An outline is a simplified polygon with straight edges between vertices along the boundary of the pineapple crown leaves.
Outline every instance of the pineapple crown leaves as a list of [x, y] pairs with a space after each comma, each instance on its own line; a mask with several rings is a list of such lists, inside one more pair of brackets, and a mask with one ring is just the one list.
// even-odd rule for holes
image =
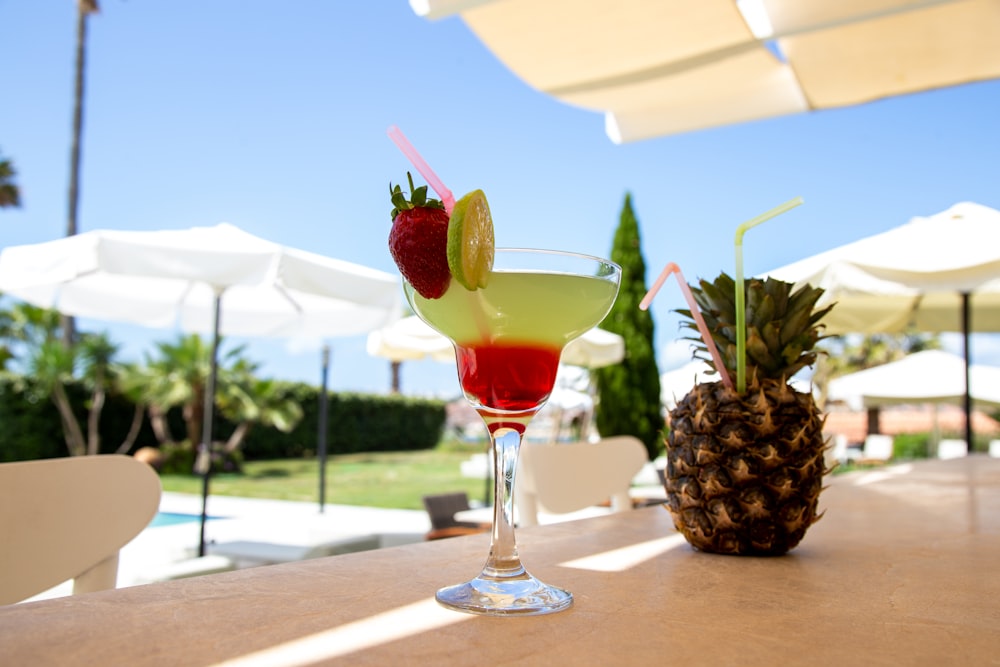
[[[817, 310], [816, 304], [823, 293], [822, 289], [806, 285], [794, 291], [791, 283], [769, 278], [745, 280], [747, 336], [746, 340], [747, 374], [758, 378], [789, 379], [804, 367], [813, 365], [819, 353], [814, 346], [825, 337], [821, 335], [821, 319], [833, 308], [832, 304]], [[723, 272], [713, 283], [702, 279], [692, 292], [727, 370], [732, 374], [736, 373], [737, 353], [736, 346], [735, 281]], [[697, 357], [707, 360], [707, 350], [689, 309], [674, 311], [686, 318], [680, 325], [697, 335], [685, 337], [695, 343]]]
[[411, 195], [408, 200], [398, 184], [394, 187], [390, 181], [389, 187], [391, 200], [394, 207], [391, 212], [391, 219], [394, 220], [399, 213], [405, 210], [411, 210], [418, 207], [444, 209], [443, 203], [439, 200], [427, 196], [428, 190], [427, 186], [414, 187], [414, 183], [410, 172], [406, 172]]

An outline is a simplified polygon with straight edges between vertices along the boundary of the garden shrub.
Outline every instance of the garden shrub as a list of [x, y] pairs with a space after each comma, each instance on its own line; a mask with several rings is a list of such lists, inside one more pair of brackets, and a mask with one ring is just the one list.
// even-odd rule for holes
[[928, 458], [929, 452], [929, 442], [930, 438], [928, 433], [902, 433], [894, 436], [893, 445], [893, 459], [898, 460], [907, 460]]
[[[372, 451], [395, 451], [433, 449], [442, 438], [446, 416], [444, 401], [397, 396], [344, 393], [329, 393], [327, 409], [327, 453], [331, 455]], [[305, 385], [296, 385], [288, 389], [303, 409], [303, 418], [289, 434], [281, 433], [273, 429], [253, 428], [244, 445], [244, 454], [248, 460], [309, 457], [317, 455], [320, 416], [319, 389]]]
[[[434, 448], [442, 437], [446, 416], [444, 402], [439, 400], [351, 393], [330, 393], [328, 399], [327, 454], [428, 449]], [[7, 377], [0, 380], [0, 461], [28, 460], [66, 456], [68, 452], [57, 410], [50, 400], [22, 387], [28, 381], [16, 382]], [[303, 418], [289, 434], [259, 425], [252, 426], [238, 456], [215, 461], [216, 470], [238, 468], [243, 458], [251, 460], [312, 457], [317, 455], [319, 415], [319, 389], [302, 383], [287, 383], [281, 387], [303, 408]], [[122, 396], [109, 396], [101, 416], [101, 453], [114, 453], [123, 441], [132, 423], [134, 406]], [[176, 445], [163, 453], [170, 469], [179, 472], [191, 471], [194, 454], [190, 445]], [[85, 425], [87, 393], [81, 386], [68, 385], [67, 389], [81, 423]], [[160, 447], [148, 422], [145, 418], [139, 435], [128, 454], [144, 447]], [[218, 443], [228, 439], [236, 426], [217, 413], [214, 420], [213, 439]], [[182, 415], [178, 408], [167, 414], [172, 436], [184, 436]]]

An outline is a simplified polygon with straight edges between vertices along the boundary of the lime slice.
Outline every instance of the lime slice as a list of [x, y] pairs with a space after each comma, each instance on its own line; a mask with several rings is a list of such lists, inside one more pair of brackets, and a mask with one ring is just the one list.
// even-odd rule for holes
[[494, 260], [494, 230], [488, 203], [482, 190], [474, 190], [464, 196], [456, 202], [451, 214], [448, 228], [447, 255], [449, 268], [454, 278], [466, 289], [471, 290], [486, 287]]

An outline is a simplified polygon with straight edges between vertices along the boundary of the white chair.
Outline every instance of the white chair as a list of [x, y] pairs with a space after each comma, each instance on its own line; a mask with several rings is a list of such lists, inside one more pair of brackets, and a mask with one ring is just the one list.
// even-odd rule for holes
[[611, 501], [611, 512], [629, 511], [633, 508], [629, 492], [632, 480], [648, 461], [648, 454], [642, 442], [633, 436], [617, 436], [602, 439], [595, 443], [583, 442], [564, 444], [524, 444], [521, 448], [515, 489], [518, 520], [520, 525], [538, 525], [538, 513], [566, 514]]
[[158, 511], [161, 494], [160, 478], [150, 466], [129, 456], [101, 455], [63, 458], [0, 464], [0, 585], [0, 605], [18, 602], [72, 579], [74, 594], [117, 587], [118, 552], [146, 527]]
[[1000, 440], [991, 440], [989, 443], [989, 457], [1000, 458]]
[[880, 434], [868, 434], [864, 442], [863, 453], [862, 459], [872, 461], [887, 461], [891, 459], [893, 454], [893, 436]]
[[938, 443], [937, 454], [937, 459], [949, 459], [966, 457], [968, 448], [965, 440], [961, 439], [943, 439]]
[[838, 463], [842, 465], [847, 463], [848, 459], [848, 440], [846, 435], [842, 434], [836, 434], [832, 436], [832, 443], [825, 451], [825, 464], [830, 467]]

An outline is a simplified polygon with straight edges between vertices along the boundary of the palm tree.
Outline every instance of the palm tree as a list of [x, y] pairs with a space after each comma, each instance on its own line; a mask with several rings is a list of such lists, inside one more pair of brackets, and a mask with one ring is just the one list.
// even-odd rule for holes
[[[162, 342], [155, 345], [159, 357], [151, 358], [147, 356], [148, 384], [144, 393], [146, 403], [163, 418], [172, 407], [181, 407], [187, 437], [180, 439], [196, 442], [202, 432], [205, 417], [204, 410], [204, 401], [211, 364], [211, 344], [206, 344], [198, 334], [181, 335], [175, 343]], [[227, 353], [218, 363], [218, 385], [220, 389], [229, 382], [229, 363], [243, 352], [243, 346]], [[164, 428], [163, 432], [169, 441], [175, 441]]]
[[38, 390], [52, 400], [58, 410], [68, 451], [72, 457], [87, 454], [87, 444], [81, 427], [74, 411], [65, 386], [73, 380], [75, 368], [74, 350], [54, 341], [45, 341], [40, 347], [36, 348], [28, 364], [28, 374], [37, 381]]
[[[13, 349], [20, 348], [23, 368], [33, 384], [33, 390], [53, 401], [59, 413], [68, 450], [71, 456], [100, 453], [99, 423], [108, 393], [116, 388], [117, 368], [113, 360], [119, 348], [104, 334], [89, 333], [82, 335], [76, 343], [66, 348], [59, 340], [60, 315], [55, 311], [24, 304], [16, 304], [12, 309], [2, 314], [3, 336], [8, 343], [6, 353], [15, 359]], [[80, 383], [88, 392], [86, 427], [81, 426], [66, 387], [73, 383]], [[129, 446], [126, 442], [118, 451], [127, 451]]]
[[16, 173], [12, 163], [9, 159], [5, 159], [0, 152], [0, 208], [15, 207], [20, 207], [20, 191], [14, 180]]
[[[174, 407], [181, 408], [186, 432], [181, 441], [195, 442], [200, 438], [205, 417], [204, 402], [211, 362], [211, 346], [195, 334], [180, 337], [176, 343], [157, 343], [158, 358], [147, 358], [146, 369], [132, 369], [127, 384], [129, 394], [147, 406], [154, 433], [160, 443], [178, 442], [170, 432], [166, 419], [167, 412]], [[271, 426], [286, 432], [291, 430], [303, 416], [298, 403], [288, 397], [278, 384], [271, 380], [259, 380], [253, 375], [259, 367], [242, 356], [246, 346], [240, 346], [225, 353], [218, 363], [215, 403], [222, 415], [237, 425], [222, 450], [229, 453], [239, 448], [253, 424]]]
[[81, 146], [83, 123], [86, 48], [87, 42], [87, 23], [89, 15], [99, 11], [97, 0], [77, 0], [76, 50], [71, 153], [67, 230], [66, 236], [77, 235], [78, 227], [77, 219], [79, 195], [79, 180], [81, 157]]
[[[87, 23], [89, 15], [99, 11], [97, 0], [77, 0], [76, 50], [70, 169], [70, 178], [68, 198], [67, 237], [78, 233], [78, 209], [84, 101], [86, 48], [87, 42]], [[64, 315], [62, 324], [64, 345], [68, 347], [73, 343], [75, 329], [74, 318]]]
[[236, 451], [241, 445], [254, 424], [275, 428], [282, 432], [287, 433], [294, 429], [303, 416], [303, 410], [295, 400], [289, 398], [279, 382], [272, 379], [259, 379], [247, 374], [238, 385], [233, 385], [220, 399], [220, 413], [238, 424], [224, 446], [223, 451], [229, 453]]
[[10, 308], [0, 309], [0, 363], [0, 368], [7, 370], [9, 365], [21, 362], [22, 370], [27, 364], [32, 351], [54, 336], [59, 326], [59, 313], [22, 303], [16, 303]]
[[154, 370], [148, 365], [130, 364], [123, 365], [120, 375], [122, 392], [136, 407], [140, 414], [144, 412], [148, 415], [151, 427], [158, 443], [175, 442], [169, 427], [167, 416], [170, 406], [168, 400], [163, 398], [165, 392], [160, 388], [169, 380], [159, 372]]
[[90, 392], [87, 426], [87, 455], [96, 455], [100, 453], [99, 423], [109, 390], [115, 387], [116, 368], [113, 361], [119, 350], [119, 346], [113, 343], [106, 333], [90, 334], [83, 335], [76, 347], [81, 376]]
[[[114, 386], [115, 373], [113, 359], [118, 350], [105, 333], [86, 333], [72, 346], [67, 348], [60, 341], [48, 340], [35, 350], [29, 364], [29, 373], [39, 384], [39, 388], [50, 397], [58, 409], [69, 451], [72, 456], [100, 454], [101, 443], [99, 429], [101, 416], [109, 390]], [[66, 388], [75, 381], [81, 383], [88, 391], [86, 430], [81, 426]]]

